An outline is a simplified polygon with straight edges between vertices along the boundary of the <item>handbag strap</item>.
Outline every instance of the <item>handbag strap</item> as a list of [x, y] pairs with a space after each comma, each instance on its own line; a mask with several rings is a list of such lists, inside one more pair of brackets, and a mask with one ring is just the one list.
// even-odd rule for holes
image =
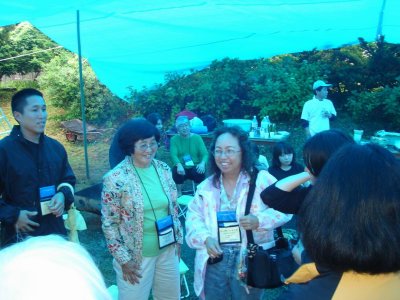
[[[253, 167], [253, 171], [251, 175], [249, 190], [246, 202], [245, 215], [249, 215], [251, 205], [255, 190], [256, 185], [256, 181], [258, 174], [258, 169]], [[252, 230], [246, 230], [247, 242], [253, 244], [254, 244], [254, 239], [253, 235]], [[275, 229], [277, 232], [279, 238], [284, 238], [282, 228], [281, 226]]]
[[[256, 181], [258, 173], [258, 169], [257, 168], [253, 168], [253, 171], [251, 175], [250, 182], [249, 191], [247, 197], [245, 212], [245, 216], [249, 214], [251, 205], [255, 190], [256, 185]], [[252, 230], [246, 230], [247, 239], [248, 243], [250, 243], [254, 244], [254, 239], [253, 235]]]

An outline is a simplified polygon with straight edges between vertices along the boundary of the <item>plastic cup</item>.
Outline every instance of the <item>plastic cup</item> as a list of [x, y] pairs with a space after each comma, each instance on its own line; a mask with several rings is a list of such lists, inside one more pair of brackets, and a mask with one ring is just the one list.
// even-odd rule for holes
[[354, 133], [353, 138], [356, 143], [360, 143], [362, 138], [363, 132], [363, 130], [360, 130], [354, 129]]

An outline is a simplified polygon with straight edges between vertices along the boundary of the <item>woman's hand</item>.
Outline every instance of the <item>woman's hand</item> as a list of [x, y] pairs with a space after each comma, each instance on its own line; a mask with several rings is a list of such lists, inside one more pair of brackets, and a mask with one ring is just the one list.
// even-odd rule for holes
[[203, 162], [199, 163], [196, 167], [196, 169], [199, 174], [204, 174], [205, 172], [205, 164], [206, 163]]
[[121, 268], [123, 273], [123, 278], [124, 280], [129, 282], [134, 285], [139, 283], [139, 279], [143, 277], [141, 276], [140, 271], [140, 267], [135, 264], [133, 260], [131, 260], [126, 263], [122, 265], [121, 264]]
[[212, 258], [214, 258], [219, 256], [222, 254], [222, 250], [220, 247], [219, 243], [215, 239], [211, 237], [207, 237], [205, 244], [207, 251], [208, 255]]
[[294, 247], [293, 247], [292, 251], [292, 255], [295, 261], [298, 265], [301, 265], [302, 263], [302, 259], [301, 259], [304, 248], [302, 243], [300, 239]]
[[256, 230], [259, 226], [259, 221], [257, 216], [253, 215], [250, 214], [245, 216], [240, 217], [239, 222], [240, 225], [243, 229], [248, 230]]

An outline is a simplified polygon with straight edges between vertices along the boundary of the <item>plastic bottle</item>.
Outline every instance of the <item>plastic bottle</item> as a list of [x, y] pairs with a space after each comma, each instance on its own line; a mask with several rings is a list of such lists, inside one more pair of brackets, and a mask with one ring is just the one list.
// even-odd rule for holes
[[261, 124], [261, 134], [260, 134], [262, 138], [267, 138], [268, 136], [269, 131], [270, 121], [268, 116], [265, 116], [262, 121]]
[[260, 136], [261, 138], [265, 138], [266, 136], [267, 126], [268, 126], [266, 117], [264, 117], [261, 122], [260, 131]]
[[253, 117], [251, 129], [252, 137], [254, 137], [256, 135], [258, 127], [258, 121], [255, 115]]

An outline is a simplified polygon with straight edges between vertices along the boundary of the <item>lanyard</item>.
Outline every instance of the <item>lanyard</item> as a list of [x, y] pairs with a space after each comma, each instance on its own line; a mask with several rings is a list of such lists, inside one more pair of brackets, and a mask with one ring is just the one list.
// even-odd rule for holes
[[[237, 192], [238, 182], [240, 181], [242, 174], [242, 172], [240, 172], [233, 191], [231, 198], [229, 199], [223, 184], [223, 182], [222, 173], [220, 176], [220, 200], [219, 211], [221, 210], [222, 204], [222, 200], [225, 204], [229, 203], [230, 210], [236, 210], [237, 202]], [[235, 207], [232, 207], [231, 204], [232, 204], [231, 201], [233, 200], [236, 199], [236, 203]]]
[[[133, 169], [134, 168], [137, 175], [146, 194], [149, 200], [153, 213], [154, 216], [156, 221], [158, 220], [155, 213], [152, 203], [147, 190], [140, 175], [139, 174], [132, 160]], [[162, 188], [168, 200], [168, 212], [169, 210], [169, 202], [170, 200], [167, 194], [164, 189], [163, 184], [162, 186], [160, 176], [156, 168], [155, 169], [156, 173]], [[154, 167], [153, 165], [150, 166]]]

